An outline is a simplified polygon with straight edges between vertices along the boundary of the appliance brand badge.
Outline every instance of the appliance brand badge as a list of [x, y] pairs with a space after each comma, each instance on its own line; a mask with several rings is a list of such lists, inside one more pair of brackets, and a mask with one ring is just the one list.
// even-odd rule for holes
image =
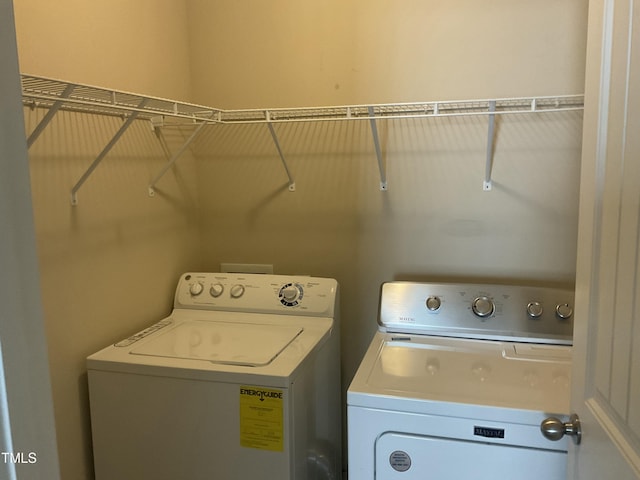
[[416, 320], [412, 317], [406, 316], [399, 316], [398, 318], [399, 322], [408, 323], [414, 323], [415, 321]]
[[474, 426], [474, 435], [483, 437], [488, 438], [499, 438], [503, 439], [505, 434], [505, 429], [490, 428], [488, 427]]

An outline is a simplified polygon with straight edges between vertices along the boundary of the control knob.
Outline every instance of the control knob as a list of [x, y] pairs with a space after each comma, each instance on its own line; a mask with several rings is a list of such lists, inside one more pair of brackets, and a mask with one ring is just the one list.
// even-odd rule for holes
[[529, 317], [534, 318], [538, 318], [542, 316], [543, 312], [543, 307], [541, 303], [536, 301], [532, 302], [530, 302], [527, 306], [526, 310]]
[[296, 299], [297, 298], [299, 293], [298, 289], [294, 286], [290, 286], [283, 289], [282, 294], [283, 298], [288, 301], [292, 301]]
[[288, 306], [294, 306], [298, 305], [303, 296], [303, 291], [302, 286], [296, 283], [289, 283], [284, 285], [280, 288], [279, 295], [280, 301], [283, 305]]
[[568, 319], [572, 316], [573, 312], [572, 308], [569, 304], [565, 303], [566, 304], [561, 304], [557, 305], [556, 309], [556, 313], [559, 318], [564, 320]]
[[211, 285], [209, 292], [212, 297], [216, 298], [220, 296], [223, 292], [224, 291], [224, 287], [221, 283], [218, 283]]
[[197, 296], [201, 294], [204, 289], [203, 283], [197, 282], [190, 285], [189, 292], [192, 296]]
[[431, 296], [426, 299], [426, 306], [429, 311], [434, 312], [440, 309], [441, 305], [441, 301], [439, 297], [435, 296]]
[[245, 287], [241, 284], [236, 284], [231, 287], [230, 292], [230, 296], [233, 298], [240, 298], [245, 292]]
[[495, 309], [495, 305], [493, 301], [489, 297], [485, 296], [481, 296], [474, 299], [472, 303], [472, 310], [475, 315], [481, 318], [485, 318], [490, 316], [494, 313]]

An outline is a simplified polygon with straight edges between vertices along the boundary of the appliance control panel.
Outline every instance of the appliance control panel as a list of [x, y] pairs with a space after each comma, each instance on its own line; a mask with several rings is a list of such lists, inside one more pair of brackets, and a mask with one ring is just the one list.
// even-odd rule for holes
[[488, 284], [453, 284], [406, 282], [389, 282], [382, 285], [378, 323], [381, 330], [389, 332], [410, 333], [482, 339], [571, 345], [573, 333], [573, 310], [574, 292], [570, 289]]
[[302, 276], [294, 276], [263, 274], [204, 273], [184, 273], [179, 280], [174, 299], [174, 308], [234, 311], [257, 313], [268, 313], [333, 317], [338, 293], [338, 283], [333, 279]]

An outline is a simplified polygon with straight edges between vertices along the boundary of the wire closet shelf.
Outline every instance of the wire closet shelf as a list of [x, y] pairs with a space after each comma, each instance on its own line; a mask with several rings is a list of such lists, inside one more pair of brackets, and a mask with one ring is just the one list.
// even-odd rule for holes
[[[51, 108], [59, 103], [61, 109], [101, 115], [122, 116], [138, 112], [138, 118], [150, 120], [160, 116], [179, 118], [197, 122], [232, 124], [243, 123], [314, 122], [325, 121], [418, 118], [424, 117], [535, 113], [552, 112], [583, 109], [583, 95], [573, 95], [470, 100], [439, 101], [400, 103], [310, 107], [227, 110], [206, 106], [97, 87], [23, 74], [22, 79], [23, 104], [34, 107]], [[495, 110], [490, 109], [495, 102]]]
[[491, 190], [491, 170], [494, 136], [495, 115], [513, 115], [537, 113], [549, 113], [580, 110], [584, 109], [584, 94], [571, 95], [507, 98], [479, 100], [465, 100], [313, 107], [250, 109], [228, 110], [64, 81], [31, 75], [22, 74], [22, 97], [24, 105], [31, 108], [44, 108], [49, 110], [27, 139], [28, 147], [33, 144], [59, 110], [121, 117], [126, 121], [72, 189], [72, 205], [77, 203], [76, 192], [134, 120], [148, 120], [156, 130], [164, 126], [187, 123], [197, 128], [180, 149], [170, 156], [169, 162], [149, 186], [149, 194], [153, 197], [155, 185], [195, 138], [206, 124], [267, 124], [288, 178], [290, 191], [295, 191], [295, 184], [273, 125], [281, 123], [366, 120], [370, 122], [372, 137], [380, 171], [380, 190], [387, 190], [386, 177], [377, 129], [377, 120], [463, 116], [488, 116], [488, 131], [486, 171], [483, 187], [484, 191]]

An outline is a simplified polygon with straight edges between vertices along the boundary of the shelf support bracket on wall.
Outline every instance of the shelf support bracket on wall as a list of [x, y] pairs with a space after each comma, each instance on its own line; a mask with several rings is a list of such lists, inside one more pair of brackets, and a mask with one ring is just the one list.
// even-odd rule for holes
[[[77, 192], [84, 183], [125, 132], [138, 116], [140, 112], [138, 111], [133, 111], [113, 137], [79, 180], [74, 186], [71, 191], [71, 204], [75, 206], [77, 203]], [[140, 103], [137, 108], [140, 109], [144, 107], [148, 100], [144, 98]]]
[[164, 118], [161, 116], [150, 118], [151, 123], [151, 127], [168, 161], [172, 158], [172, 154], [162, 130], [162, 126], [164, 125]]
[[287, 176], [289, 181], [288, 189], [292, 192], [296, 190], [295, 182], [288, 167], [286, 160], [283, 153], [276, 133], [271, 121], [270, 116], [270, 112], [266, 110], [267, 125], [271, 134], [272, 138], [281, 160]]
[[[49, 109], [48, 111], [42, 119], [29, 136], [27, 140], [27, 145], [29, 149], [57, 113], [64, 103], [62, 100], [57, 100]], [[65, 99], [69, 97], [73, 91], [76, 85], [68, 84], [60, 96], [61, 99]]]
[[375, 116], [374, 106], [368, 106], [368, 112], [370, 117], [370, 123], [378, 164], [380, 176], [380, 191], [387, 191], [387, 186], [386, 173], [384, 167], [382, 153], [380, 146], [379, 137]]
[[201, 122], [190, 136], [180, 148], [171, 157], [165, 166], [154, 178], [151, 182], [148, 187], [148, 193], [152, 198], [155, 194], [155, 186], [157, 183], [164, 175], [175, 163], [189, 146], [195, 139], [207, 123], [208, 122]]
[[495, 137], [495, 121], [496, 101], [492, 99], [489, 103], [488, 131], [486, 157], [485, 176], [483, 184], [483, 190], [488, 191], [492, 190], [492, 179], [491, 181], [494, 149]]

